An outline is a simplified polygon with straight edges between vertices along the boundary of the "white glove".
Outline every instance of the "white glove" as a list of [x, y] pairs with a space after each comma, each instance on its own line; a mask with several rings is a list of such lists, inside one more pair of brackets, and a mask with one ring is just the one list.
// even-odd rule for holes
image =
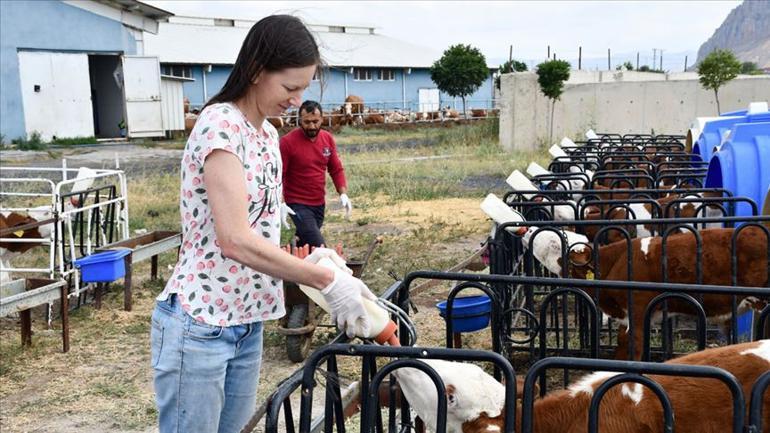
[[296, 215], [296, 213], [285, 203], [281, 203], [280, 207], [281, 219], [282, 224], [285, 229], [290, 229], [289, 222], [288, 224], [289, 215]]
[[334, 281], [321, 292], [331, 309], [332, 320], [340, 330], [344, 330], [348, 337], [352, 338], [357, 335], [363, 337], [368, 336], [371, 326], [368, 315], [362, 303], [362, 297], [376, 302], [376, 297], [362, 281], [340, 270], [334, 270], [335, 275]]
[[352, 210], [352, 203], [347, 195], [347, 194], [344, 193], [340, 195], [340, 200], [341, 204], [346, 210], [346, 218], [350, 218]]
[[318, 264], [319, 261], [324, 258], [329, 258], [339, 268], [343, 271], [351, 275], [352, 275], [353, 271], [346, 266], [346, 261], [341, 257], [332, 249], [321, 247], [314, 248], [312, 253], [307, 256], [304, 260], [308, 261], [314, 264]]

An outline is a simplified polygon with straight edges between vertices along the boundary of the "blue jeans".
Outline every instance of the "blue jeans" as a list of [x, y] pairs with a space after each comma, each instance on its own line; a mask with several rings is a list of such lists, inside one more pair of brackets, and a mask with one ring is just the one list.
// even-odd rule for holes
[[157, 302], [152, 317], [151, 341], [152, 357], [151, 361], [154, 372], [154, 386], [159, 414], [159, 433], [239, 433], [256, 411], [256, 396], [262, 352], [262, 322], [256, 322], [251, 324], [227, 327], [213, 326], [197, 322], [184, 312], [175, 294], [166, 300]]

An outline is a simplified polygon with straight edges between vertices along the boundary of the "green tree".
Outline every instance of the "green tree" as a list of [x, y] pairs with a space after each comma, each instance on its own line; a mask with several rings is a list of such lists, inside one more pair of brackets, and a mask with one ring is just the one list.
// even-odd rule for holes
[[463, 113], [465, 113], [466, 97], [474, 93], [489, 76], [489, 72], [484, 55], [476, 48], [462, 44], [457, 44], [445, 50], [442, 57], [434, 63], [430, 69], [431, 79], [441, 91], [454, 97], [461, 96], [463, 104]]
[[718, 95], [718, 89], [725, 84], [736, 77], [741, 70], [741, 63], [730, 50], [721, 50], [717, 49], [712, 52], [698, 65], [697, 70], [700, 82], [703, 88], [714, 90], [717, 107], [717, 115], [721, 112]]
[[561, 60], [550, 60], [537, 65], [538, 82], [544, 95], [550, 99], [552, 103], [550, 120], [549, 143], [552, 141], [553, 133], [553, 127], [555, 103], [560, 97], [563, 92], [564, 86], [564, 82], [568, 80], [570, 75], [570, 65], [567, 61]]
[[762, 71], [758, 68], [756, 63], [754, 62], [747, 61], [742, 63], [740, 73], [742, 74], [753, 75], [757, 75], [762, 74]]
[[499, 66], [498, 70], [498, 74], [495, 78], [495, 85], [497, 89], [500, 89], [501, 82], [500, 75], [505, 73], [518, 72], [524, 72], [528, 70], [526, 63], [512, 59]]
[[626, 69], [624, 70], [632, 71], [634, 70], [634, 66], [633, 65], [630, 61], [627, 61], [622, 64], [616, 65], [616, 70], [621, 70]]

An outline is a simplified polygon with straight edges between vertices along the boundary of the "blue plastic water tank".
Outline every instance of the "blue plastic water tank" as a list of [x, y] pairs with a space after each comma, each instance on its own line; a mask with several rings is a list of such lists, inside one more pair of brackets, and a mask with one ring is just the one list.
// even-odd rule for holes
[[[724, 188], [730, 191], [736, 196], [743, 196], [751, 198], [759, 205], [764, 202], [770, 183], [770, 122], [762, 123], [741, 123], [734, 125], [728, 140], [713, 156], [710, 161], [706, 178], [705, 187], [710, 188]], [[745, 203], [737, 203], [735, 216], [751, 216], [751, 207]]]
[[742, 110], [738, 110], [729, 112], [721, 113], [720, 116], [743, 116], [747, 114], [748, 112], [748, 110], [744, 109]]
[[[727, 117], [711, 121], [706, 123], [697, 140], [693, 145], [692, 152], [695, 155], [700, 155], [700, 160], [705, 161], [710, 161], [715, 147], [720, 145], [723, 136], [732, 129], [734, 125], [741, 123], [758, 123], [770, 121], [770, 112], [766, 112], [750, 114], [746, 114], [746, 110], [743, 110], [744, 115]], [[694, 155], [693, 159], [698, 160]]]

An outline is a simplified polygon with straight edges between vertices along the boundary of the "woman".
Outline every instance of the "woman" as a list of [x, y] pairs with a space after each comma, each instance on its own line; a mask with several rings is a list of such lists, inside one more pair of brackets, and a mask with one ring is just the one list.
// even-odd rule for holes
[[[280, 235], [281, 162], [277, 132], [265, 119], [279, 114], [292, 106], [298, 106], [321, 58], [316, 43], [307, 28], [295, 17], [282, 15], [266, 17], [253, 26], [244, 42], [230, 76], [221, 91], [205, 105], [188, 140], [183, 157], [180, 207], [183, 229], [183, 242], [179, 260], [163, 292], [159, 295], [152, 317], [151, 344], [160, 432], [239, 432], [254, 412], [262, 348], [262, 321], [280, 318], [284, 314], [283, 279], [320, 289], [331, 306], [333, 319], [349, 336], [366, 334], [369, 325], [361, 297], [376, 298], [361, 281], [351, 276], [343, 261], [330, 249], [318, 249], [304, 261], [282, 251], [278, 246]], [[331, 270], [316, 264], [323, 257], [329, 257], [348, 272]]]

